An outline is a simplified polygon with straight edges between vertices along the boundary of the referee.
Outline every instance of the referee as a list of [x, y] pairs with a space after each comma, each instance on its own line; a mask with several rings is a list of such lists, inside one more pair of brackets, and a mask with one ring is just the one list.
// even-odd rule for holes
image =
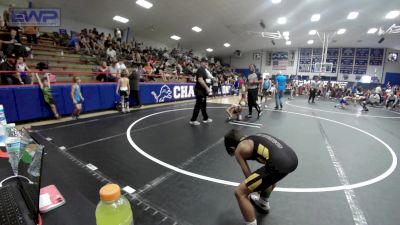
[[260, 83], [260, 82], [256, 73], [256, 67], [254, 64], [250, 64], [249, 67], [249, 68], [252, 73], [248, 76], [247, 81], [248, 96], [248, 100], [249, 114], [245, 117], [247, 118], [251, 118], [252, 116], [252, 110], [253, 106], [257, 111], [258, 113], [258, 117], [256, 118], [259, 118], [260, 114], [260, 108], [257, 103], [258, 90], [258, 86]]

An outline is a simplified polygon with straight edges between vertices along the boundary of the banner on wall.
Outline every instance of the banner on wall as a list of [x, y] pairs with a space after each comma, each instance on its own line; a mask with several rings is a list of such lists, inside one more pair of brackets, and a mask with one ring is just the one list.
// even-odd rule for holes
[[383, 62], [384, 53], [384, 49], [382, 48], [371, 48], [370, 54], [369, 65], [374, 66], [382, 66]]
[[342, 51], [340, 63], [340, 73], [345, 74], [353, 74], [354, 61], [355, 53], [355, 48], [343, 48]]
[[288, 52], [273, 52], [272, 55], [272, 70], [286, 70], [286, 69], [288, 65]]
[[46, 8], [12, 8], [10, 14], [9, 20], [10, 26], [14, 26], [18, 27], [23, 26], [28, 26], [51, 27], [55, 27], [53, 26], [60, 27], [60, 20], [61, 16], [60, 13], [60, 9]]
[[361, 75], [366, 74], [368, 65], [369, 48], [357, 48], [356, 51], [356, 55], [355, 59], [354, 66], [353, 74], [359, 74]]
[[301, 72], [305, 72], [303, 73], [309, 72], [311, 71], [312, 55], [312, 48], [301, 48], [299, 51], [299, 62], [298, 71]]
[[[182, 83], [184, 84], [155, 84], [145, 85], [141, 86], [140, 93], [141, 102], [145, 104], [150, 104], [168, 102], [180, 100], [191, 99], [195, 98], [195, 94], [194, 89], [195, 84], [188, 84]], [[225, 85], [221, 87], [223, 92], [218, 94], [226, 95], [230, 93], [231, 86]]]

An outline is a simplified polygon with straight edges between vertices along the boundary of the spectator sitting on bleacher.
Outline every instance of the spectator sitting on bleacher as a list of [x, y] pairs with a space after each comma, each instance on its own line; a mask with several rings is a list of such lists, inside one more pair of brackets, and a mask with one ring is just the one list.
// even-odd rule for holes
[[37, 38], [38, 28], [37, 26], [27, 26], [23, 27], [23, 29], [24, 34], [27, 36], [27, 42], [30, 43], [38, 44]]
[[108, 68], [108, 71], [110, 75], [108, 78], [108, 81], [113, 82], [117, 81], [118, 80], [120, 76], [120, 71], [121, 73], [118, 63], [118, 61], [114, 58], [113, 60], [112, 58], [112, 62], [111, 64]]
[[78, 37], [76, 33], [72, 33], [71, 39], [67, 42], [67, 47], [75, 47], [75, 50], [78, 52], [80, 49], [80, 42]]
[[108, 80], [108, 70], [107, 63], [104, 61], [103, 60], [97, 70], [97, 72], [101, 72], [96, 76], [96, 80], [102, 82], [107, 82]]
[[[1, 78], [1, 84], [4, 85], [16, 85], [21, 84], [21, 81], [19, 75], [14, 72], [8, 72], [6, 73], [2, 73], [0, 74]], [[0, 64], [0, 71], [15, 71], [15, 68], [16, 58], [15, 54], [8, 54], [7, 56], [7, 60], [4, 62]]]
[[150, 63], [151, 62], [147, 62], [145, 67], [143, 68], [145, 73], [150, 75], [151, 74], [153, 73], [153, 68]]
[[121, 60], [118, 62], [118, 66], [121, 72], [125, 70], [126, 70], [127, 73], [129, 74], [129, 73], [125, 64], [123, 60]]
[[107, 56], [107, 59], [115, 59], [117, 55], [115, 49], [114, 50], [112, 46], [109, 46], [106, 52]]
[[12, 29], [9, 34], [4, 40], [0, 40], [0, 50], [3, 50], [4, 54], [7, 55], [12, 53], [20, 55], [27, 56], [28, 55], [26, 47], [22, 45], [20, 39], [18, 35], [17, 30], [13, 29]]
[[26, 64], [24, 60], [24, 57], [20, 56], [17, 59], [16, 67], [16, 71], [18, 72], [20, 78], [24, 85], [25, 84], [33, 84], [32, 81], [32, 80], [29, 67]]
[[143, 63], [141, 61], [141, 57], [140, 53], [136, 50], [134, 50], [132, 54], [133, 63], [135, 64], [139, 64]]

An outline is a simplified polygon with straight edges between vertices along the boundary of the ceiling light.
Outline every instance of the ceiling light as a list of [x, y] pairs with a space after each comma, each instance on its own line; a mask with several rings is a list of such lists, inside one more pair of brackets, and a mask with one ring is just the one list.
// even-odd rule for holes
[[309, 35], [315, 35], [317, 32], [317, 30], [310, 30], [309, 33]]
[[200, 32], [203, 30], [199, 27], [195, 26], [191, 28], [193, 29], [192, 30], [196, 32]]
[[278, 21], [277, 19], [278, 24], [286, 24], [287, 21], [286, 17], [280, 17], [279, 19], [278, 17]]
[[211, 48], [207, 48], [206, 51], [209, 52], [213, 52], [213, 49]]
[[308, 40], [307, 43], [308, 44], [310, 45], [314, 43], [314, 40]]
[[291, 41], [287, 40], [289, 41], [286, 41], [286, 45], [291, 45]]
[[400, 11], [391, 11], [387, 14], [386, 14], [385, 18], [388, 19], [393, 19], [400, 15]]
[[272, 0], [270, 1], [274, 4], [278, 4], [282, 1], [280, 0]]
[[373, 34], [377, 32], [378, 29], [376, 28], [370, 28], [367, 33], [369, 34]]
[[287, 37], [291, 34], [287, 31], [285, 31], [282, 33], [283, 37]]
[[113, 20], [123, 23], [125, 23], [129, 22], [129, 19], [119, 16], [115, 16], [114, 15]]
[[346, 29], [342, 29], [344, 28], [340, 29], [337, 31], [338, 36], [339, 35], [341, 35], [345, 33], [346, 31]]
[[232, 46], [228, 43], [225, 43], [224, 45], [225, 47], [229, 47]]
[[137, 0], [136, 3], [136, 4], [141, 6], [147, 9], [150, 9], [153, 5], [153, 4], [145, 0]]
[[312, 14], [311, 20], [312, 22], [316, 22], [320, 20], [320, 14], [314, 14], [313, 16]]
[[176, 40], [180, 40], [182, 38], [176, 35], [173, 35], [169, 38]]
[[352, 20], [357, 18], [359, 14], [358, 12], [350, 12], [347, 17], [348, 20]]

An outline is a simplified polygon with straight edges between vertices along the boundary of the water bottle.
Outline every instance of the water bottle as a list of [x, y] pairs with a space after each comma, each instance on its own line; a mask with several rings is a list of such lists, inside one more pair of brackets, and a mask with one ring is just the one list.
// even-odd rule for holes
[[125, 197], [121, 195], [120, 187], [116, 184], [107, 184], [100, 189], [100, 197], [101, 201], [98, 203], [95, 214], [96, 216], [96, 225], [133, 225], [133, 216], [131, 207], [129, 202]]
[[7, 123], [5, 116], [3, 105], [0, 104], [0, 125], [6, 125]]
[[11, 165], [14, 175], [18, 175], [18, 170], [19, 162], [21, 157], [21, 153], [20, 149], [21, 147], [21, 143], [20, 138], [16, 137], [7, 137], [5, 144], [6, 144], [6, 149], [9, 157], [9, 161]]
[[41, 164], [42, 156], [43, 146], [39, 145], [38, 144], [38, 148], [35, 151], [33, 158], [30, 165], [28, 169], [28, 173], [33, 176], [35, 177], [39, 177], [40, 175]]

